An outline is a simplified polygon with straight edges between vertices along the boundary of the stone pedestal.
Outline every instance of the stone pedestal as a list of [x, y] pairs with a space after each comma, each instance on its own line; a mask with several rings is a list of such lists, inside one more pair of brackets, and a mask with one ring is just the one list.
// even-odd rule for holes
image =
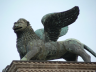
[[6, 67], [6, 72], [96, 72], [96, 62], [89, 62], [91, 63], [87, 62], [66, 62], [52, 61], [14, 61], [10, 64], [11, 65]]

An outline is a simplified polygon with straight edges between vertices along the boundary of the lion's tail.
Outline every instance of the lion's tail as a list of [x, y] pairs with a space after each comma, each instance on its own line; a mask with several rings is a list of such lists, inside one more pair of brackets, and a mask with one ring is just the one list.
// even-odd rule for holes
[[90, 48], [84, 44], [84, 49], [85, 49], [90, 52], [90, 53], [96, 57], [96, 53]]

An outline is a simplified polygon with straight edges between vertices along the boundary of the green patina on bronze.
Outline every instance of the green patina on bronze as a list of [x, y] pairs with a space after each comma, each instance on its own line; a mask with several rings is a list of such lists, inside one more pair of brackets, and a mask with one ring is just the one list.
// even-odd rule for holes
[[[55, 59], [62, 58], [68, 61], [77, 61], [77, 57], [80, 56], [82, 57], [85, 62], [89, 62], [91, 61], [90, 56], [86, 53], [84, 49], [88, 50], [91, 53], [96, 57], [96, 53], [89, 48], [84, 44], [75, 39], [68, 39], [64, 41], [61, 41], [55, 42], [59, 37], [62, 30], [61, 28], [65, 27], [69, 25], [74, 22], [77, 18], [79, 14], [79, 9], [77, 6], [67, 11], [63, 12], [56, 13], [52, 13], [46, 16], [46, 14], [42, 19], [43, 21], [42, 22], [44, 26], [44, 32], [40, 35], [42, 35], [43, 33], [44, 37], [36, 35], [39, 33], [36, 34], [32, 28], [31, 28], [30, 24], [27, 20], [23, 19], [22, 18], [18, 20], [18, 21], [14, 23], [13, 29], [17, 36], [17, 49], [20, 55], [21, 60], [50, 60]], [[60, 21], [60, 22], [57, 21], [61, 20]], [[42, 39], [43, 38], [45, 39]]]

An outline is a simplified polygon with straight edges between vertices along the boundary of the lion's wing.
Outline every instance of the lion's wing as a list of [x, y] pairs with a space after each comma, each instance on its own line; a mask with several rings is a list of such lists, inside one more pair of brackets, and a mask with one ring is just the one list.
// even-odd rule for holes
[[[71, 24], [74, 22], [75, 22], [76, 19], [76, 20], [79, 14], [79, 7], [76, 6], [69, 10], [63, 12], [58, 12], [58, 13], [50, 13], [43, 16], [43, 17], [41, 21], [44, 27], [44, 33], [47, 35], [45, 36], [46, 37], [45, 40], [49, 38], [49, 40], [51, 40], [51, 41], [57, 41], [57, 39], [59, 38], [60, 35], [61, 29], [62, 28]], [[47, 37], [46, 36], [47, 36]]]

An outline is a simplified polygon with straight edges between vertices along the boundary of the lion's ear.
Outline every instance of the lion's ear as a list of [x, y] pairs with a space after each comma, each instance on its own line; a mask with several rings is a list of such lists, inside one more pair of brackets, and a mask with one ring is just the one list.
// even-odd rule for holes
[[27, 22], [27, 26], [31, 25], [30, 24], [28, 20]]

